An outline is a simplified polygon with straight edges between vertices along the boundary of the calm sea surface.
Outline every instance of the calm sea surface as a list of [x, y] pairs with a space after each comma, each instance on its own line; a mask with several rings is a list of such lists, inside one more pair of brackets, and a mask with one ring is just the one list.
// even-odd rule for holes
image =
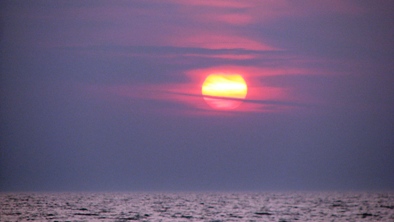
[[394, 193], [328, 193], [308, 192], [292, 193], [285, 193], [0, 193], [0, 221], [212, 221], [274, 221], [278, 222], [293, 221], [389, 221], [394, 222]]

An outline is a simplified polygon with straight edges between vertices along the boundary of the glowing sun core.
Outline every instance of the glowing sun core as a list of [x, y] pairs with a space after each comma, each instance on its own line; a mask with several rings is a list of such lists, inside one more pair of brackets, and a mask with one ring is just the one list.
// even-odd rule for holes
[[247, 92], [247, 85], [244, 79], [241, 75], [237, 74], [210, 74], [205, 80], [202, 86], [202, 94], [207, 104], [213, 108], [216, 109], [228, 110], [237, 108], [241, 104], [243, 99], [245, 99]]

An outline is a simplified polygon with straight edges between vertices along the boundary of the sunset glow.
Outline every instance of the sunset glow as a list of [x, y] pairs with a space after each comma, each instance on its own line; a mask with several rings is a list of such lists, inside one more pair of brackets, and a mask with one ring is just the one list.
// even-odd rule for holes
[[245, 99], [247, 92], [247, 86], [245, 81], [241, 75], [235, 74], [210, 74], [205, 80], [202, 86], [202, 94], [204, 98], [208, 105], [215, 109], [229, 110], [237, 108], [241, 104], [243, 99]]
[[[350, 221], [371, 220], [387, 221], [393, 218], [394, 194], [394, 88], [393, 61], [394, 0], [365, 1], [357, 0], [247, 0], [161, 0], [17, 1], [1, 1], [1, 59], [0, 104], [1, 122], [0, 157], [0, 200], [11, 200], [15, 206], [23, 205], [30, 192], [60, 192], [60, 201], [79, 200], [82, 196], [77, 193], [65, 198], [62, 192], [120, 192], [121, 208], [109, 203], [109, 211], [76, 203], [75, 214], [67, 208], [63, 213], [49, 205], [17, 209], [9, 204], [0, 204], [0, 221], [17, 221], [21, 218], [39, 221], [49, 220], [86, 221], [101, 218], [108, 221], [119, 220], [179, 221], [184, 220], [227, 221], [244, 220], [328, 221], [348, 217]], [[314, 191], [361, 191], [359, 200], [371, 199], [361, 207], [336, 207], [329, 211], [336, 202], [348, 200], [331, 197], [325, 202], [311, 201], [309, 192], [305, 200], [322, 205], [309, 219], [306, 205], [296, 209], [292, 208], [300, 198], [292, 193]], [[281, 192], [293, 191], [283, 203], [273, 200], [276, 205], [288, 205], [288, 209], [265, 209], [266, 200]], [[226, 192], [247, 193], [245, 201], [238, 195], [231, 195], [227, 213], [216, 203]], [[383, 202], [366, 192], [375, 191], [392, 191], [392, 195], [382, 195], [389, 201]], [[146, 199], [148, 205], [134, 206], [129, 200], [132, 196], [133, 200]], [[257, 206], [252, 203], [241, 206], [248, 199], [262, 202]], [[139, 196], [140, 192], [153, 194], [152, 199]], [[184, 196], [176, 194], [186, 192], [191, 195]]]

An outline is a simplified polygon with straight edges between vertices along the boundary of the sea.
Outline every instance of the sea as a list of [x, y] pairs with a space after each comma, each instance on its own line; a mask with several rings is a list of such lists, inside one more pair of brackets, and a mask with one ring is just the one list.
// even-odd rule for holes
[[75, 222], [84, 221], [150, 221], [154, 222], [165, 221], [201, 221], [214, 222], [237, 221], [272, 221], [279, 222], [302, 221], [387, 221], [394, 222], [394, 192], [77, 192], [61, 193], [57, 192], [49, 193], [36, 192], [32, 193], [13, 193], [1, 192], [0, 197], [0, 221], [71, 221]]

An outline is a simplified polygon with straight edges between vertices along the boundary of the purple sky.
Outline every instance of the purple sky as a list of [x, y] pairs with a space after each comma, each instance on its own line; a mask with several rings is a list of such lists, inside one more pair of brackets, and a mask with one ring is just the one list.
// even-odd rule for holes
[[[0, 2], [0, 50], [0, 100], [0, 191], [122, 190], [126, 191], [155, 190], [379, 190], [394, 189], [394, 1], [330, 0], [249, 0], [214, 0], [54, 1], [17, 1]], [[201, 95], [201, 85], [207, 75], [218, 72], [242, 74], [250, 89], [241, 107], [231, 111], [217, 111], [207, 105]]]

